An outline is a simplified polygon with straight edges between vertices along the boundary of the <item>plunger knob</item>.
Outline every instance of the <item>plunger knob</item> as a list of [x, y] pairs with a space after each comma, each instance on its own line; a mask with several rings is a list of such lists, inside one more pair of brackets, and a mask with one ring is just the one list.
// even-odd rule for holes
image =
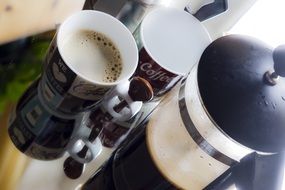
[[267, 71], [264, 76], [267, 83], [271, 85], [276, 85], [280, 75], [280, 77], [285, 77], [285, 45], [281, 45], [277, 47], [276, 47], [273, 52], [274, 69], [273, 73], [272, 71]]

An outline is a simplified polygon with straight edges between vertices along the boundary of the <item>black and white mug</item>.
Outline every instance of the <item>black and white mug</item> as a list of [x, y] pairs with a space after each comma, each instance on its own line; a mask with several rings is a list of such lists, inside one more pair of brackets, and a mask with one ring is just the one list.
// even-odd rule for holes
[[136, 43], [132, 35], [124, 25], [115, 18], [107, 14], [97, 11], [89, 10], [85, 10], [77, 13], [68, 18], [59, 28], [55, 41], [49, 51], [45, 60], [43, 76], [39, 86], [41, 94], [45, 103], [52, 109], [67, 114], [75, 114], [89, 109], [98, 103], [107, 91], [121, 82], [131, 77], [136, 69], [138, 60], [138, 56]]
[[42, 101], [42, 97], [39, 96], [38, 89], [39, 79], [30, 86], [22, 96], [10, 116], [8, 131], [11, 140], [18, 150], [35, 159], [46, 160], [51, 160], [59, 158], [64, 155], [67, 146], [72, 136], [78, 129], [81, 122], [82, 114], [78, 114], [77, 116], [72, 116], [60, 114], [49, 109]]

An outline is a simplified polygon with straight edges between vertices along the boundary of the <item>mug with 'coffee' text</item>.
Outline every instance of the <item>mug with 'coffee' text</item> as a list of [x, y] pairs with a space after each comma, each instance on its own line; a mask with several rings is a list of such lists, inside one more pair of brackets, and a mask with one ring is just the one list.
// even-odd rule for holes
[[210, 44], [211, 40], [207, 31], [197, 19], [188, 13], [169, 8], [157, 8], [148, 14], [144, 19], [140, 26], [134, 34], [139, 48], [139, 64], [134, 75], [139, 76], [146, 79], [152, 85], [155, 97], [160, 97], [170, 90], [181, 78], [189, 72], [193, 65], [198, 62], [204, 49]]

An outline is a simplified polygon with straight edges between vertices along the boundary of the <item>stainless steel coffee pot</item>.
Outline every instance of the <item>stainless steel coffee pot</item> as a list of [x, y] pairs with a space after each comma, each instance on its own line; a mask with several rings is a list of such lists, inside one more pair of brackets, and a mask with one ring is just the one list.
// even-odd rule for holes
[[[272, 164], [284, 149], [285, 145], [285, 92], [285, 46], [279, 46], [274, 50], [262, 42], [252, 37], [237, 35], [229, 35], [218, 39], [211, 43], [202, 54], [199, 62], [192, 69], [189, 74], [162, 102], [157, 110], [152, 116], [147, 127], [148, 143], [151, 147], [152, 156], [159, 159], [157, 166], [165, 175], [168, 179], [183, 189], [224, 189], [218, 186], [233, 173], [234, 169], [246, 162], [252, 167], [245, 167], [244, 173], [249, 179], [243, 179], [244, 183], [238, 184], [243, 180], [236, 177], [237, 183], [241, 188], [246, 183], [251, 184], [245, 187], [252, 189], [275, 187], [280, 184], [279, 167], [267, 167], [274, 171], [266, 172], [266, 164]], [[174, 175], [169, 163], [175, 163], [179, 175]], [[262, 159], [263, 166], [258, 164]], [[280, 158], [278, 163], [284, 162]]]

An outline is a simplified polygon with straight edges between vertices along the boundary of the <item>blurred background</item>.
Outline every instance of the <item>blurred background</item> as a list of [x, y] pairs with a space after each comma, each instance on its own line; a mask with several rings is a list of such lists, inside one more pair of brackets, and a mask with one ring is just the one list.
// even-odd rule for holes
[[[41, 185], [45, 183], [37, 180], [49, 182], [54, 181], [54, 177], [58, 176], [62, 174], [61, 168], [57, 171], [49, 170], [48, 167], [55, 166], [61, 166], [61, 161], [45, 164], [39, 161], [32, 161], [15, 149], [7, 135], [7, 125], [9, 113], [21, 95], [30, 83], [38, 77], [41, 72], [43, 60], [58, 25], [68, 16], [73, 13], [82, 9], [85, 0], [27, 0], [23, 1], [1, 0], [0, 3], [0, 179], [1, 189], [5, 190], [22, 189], [62, 189], [63, 186], [51, 186], [47, 182], [45, 188]], [[229, 0], [229, 10], [218, 18], [214, 18], [207, 20], [203, 23], [210, 33], [211, 37], [214, 39], [222, 35], [231, 33], [242, 34], [253, 36], [262, 40], [274, 47], [285, 43], [285, 27], [284, 23], [285, 13], [284, 9], [285, 5], [285, 1], [281, 0], [247, 0]], [[182, 9], [190, 1], [177, 1], [165, 0], [164, 5]], [[194, 9], [201, 6], [201, 1], [191, 1]], [[43, 173], [35, 173], [35, 168], [42, 169]], [[42, 184], [39, 186], [29, 183], [37, 183]], [[204, 4], [212, 1], [203, 1]], [[285, 189], [285, 183], [282, 188]], [[66, 189], [70, 189], [69, 185]]]

